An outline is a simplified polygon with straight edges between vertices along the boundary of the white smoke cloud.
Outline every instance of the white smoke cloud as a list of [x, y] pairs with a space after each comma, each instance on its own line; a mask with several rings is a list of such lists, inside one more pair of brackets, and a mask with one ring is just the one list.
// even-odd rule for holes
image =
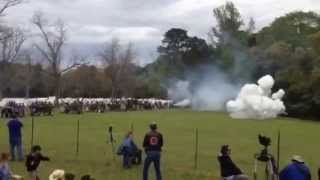
[[274, 85], [274, 80], [271, 75], [267, 75], [258, 80], [257, 84], [247, 84], [243, 86], [236, 99], [228, 102], [226, 106], [229, 113], [231, 117], [236, 118], [250, 118], [259, 119], [274, 118], [283, 113], [285, 113], [285, 106], [282, 99], [285, 94], [284, 90], [281, 89], [275, 93], [271, 94], [272, 92], [272, 88]]
[[185, 99], [181, 101], [174, 104], [175, 107], [190, 107], [192, 103], [190, 99]]
[[191, 107], [195, 110], [208, 111], [225, 111], [225, 105], [227, 101], [235, 97], [241, 86], [237, 84], [231, 82], [222, 72], [215, 68], [209, 67], [211, 68], [205, 68], [198, 72], [194, 73], [190, 73], [188, 79], [183, 81], [176, 81], [168, 90], [168, 94], [170, 98], [175, 102], [174, 106], [179, 107]]
[[[169, 88], [168, 89], [168, 94], [170, 98], [176, 102], [180, 102], [187, 99], [191, 99], [192, 95], [189, 89], [190, 87], [190, 83], [187, 81], [179, 81]], [[175, 106], [179, 106], [179, 104], [184, 105], [182, 106], [187, 106], [191, 103], [188, 104], [182, 103], [176, 103], [177, 105]]]

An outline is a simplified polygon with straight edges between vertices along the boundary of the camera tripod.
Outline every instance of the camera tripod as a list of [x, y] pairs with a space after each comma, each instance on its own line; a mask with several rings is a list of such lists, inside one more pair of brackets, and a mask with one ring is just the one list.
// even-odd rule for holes
[[264, 154], [262, 157], [261, 154], [255, 154], [254, 159], [254, 180], [258, 180], [258, 163], [259, 161], [265, 163], [265, 180], [276, 180], [277, 178], [277, 173], [275, 169], [274, 159], [272, 155], [270, 154]]

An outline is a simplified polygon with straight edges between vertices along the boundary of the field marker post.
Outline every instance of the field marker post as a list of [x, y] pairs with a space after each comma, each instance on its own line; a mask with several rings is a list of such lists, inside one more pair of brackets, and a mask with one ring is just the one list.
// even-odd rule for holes
[[31, 127], [32, 125], [31, 130], [31, 149], [33, 147], [34, 143], [34, 117], [35, 116], [31, 115], [31, 119], [32, 117], [31, 121], [32, 121], [31, 124], [32, 122]]
[[115, 160], [115, 143], [114, 145], [115, 141], [113, 134], [113, 127], [111, 124], [108, 129], [109, 135], [109, 142], [111, 145], [111, 150], [113, 157], [114, 162]]
[[80, 119], [78, 119], [77, 122], [77, 128], [76, 143], [76, 156], [80, 155], [79, 154], [79, 144], [80, 130]]
[[279, 180], [279, 174], [280, 166], [279, 168], [280, 164], [280, 150], [281, 136], [280, 129], [278, 132], [277, 147], [277, 179]]
[[198, 128], [196, 128], [195, 137], [195, 149], [194, 164], [194, 168], [197, 169], [198, 167], [198, 147], [199, 143], [198, 138]]

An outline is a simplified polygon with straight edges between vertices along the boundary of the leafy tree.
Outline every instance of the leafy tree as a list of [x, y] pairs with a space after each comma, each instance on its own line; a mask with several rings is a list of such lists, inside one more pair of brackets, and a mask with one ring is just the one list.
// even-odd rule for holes
[[64, 82], [63, 91], [63, 95], [69, 97], [87, 97], [91, 98], [98, 97], [104, 97], [106, 94], [108, 82], [106, 80], [102, 70], [99, 71], [95, 66], [82, 65], [77, 68], [65, 74], [63, 78], [65, 83]]
[[317, 32], [320, 30], [320, 16], [313, 12], [306, 12], [296, 11], [298, 12], [293, 12], [281, 17], [276, 19], [270, 26], [263, 28], [258, 37], [259, 41], [264, 47], [274, 43], [278, 41], [283, 41], [295, 47], [301, 46], [302, 47], [310, 46], [310, 42], [308, 36]]
[[309, 36], [311, 37], [309, 37], [311, 41], [313, 49], [317, 54], [318, 52], [319, 57], [320, 55], [320, 31], [317, 32], [313, 34]]
[[192, 37], [188, 36], [187, 31], [182, 29], [173, 28], [165, 33], [161, 46], [159, 46], [158, 51], [161, 54], [157, 61], [158, 65], [158, 69], [168, 76], [180, 78], [184, 77], [185, 72], [190, 71], [195, 67], [201, 65], [207, 64], [212, 62], [210, 57], [212, 53], [212, 48], [207, 44], [205, 40], [197, 37]]
[[218, 40], [213, 42], [216, 46], [220, 45], [224, 45], [232, 43], [234, 39], [239, 39], [241, 35], [240, 34], [239, 32], [242, 25], [244, 24], [239, 11], [238, 10], [232, 2], [228, 2], [224, 5], [214, 9], [213, 12], [215, 18], [217, 23], [217, 26], [212, 28], [212, 35], [215, 36], [211, 39], [216, 39]]

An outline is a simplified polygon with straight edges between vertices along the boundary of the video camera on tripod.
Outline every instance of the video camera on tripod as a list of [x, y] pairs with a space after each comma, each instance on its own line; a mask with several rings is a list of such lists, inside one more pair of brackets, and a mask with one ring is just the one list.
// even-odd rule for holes
[[264, 147], [261, 151], [260, 153], [256, 153], [254, 157], [255, 158], [254, 167], [254, 179], [256, 180], [257, 178], [258, 161], [265, 163], [265, 179], [268, 180], [275, 180], [277, 176], [277, 170], [275, 160], [273, 155], [269, 153], [268, 149], [271, 144], [271, 139], [268, 137], [260, 134], [258, 135], [259, 143]]
[[267, 162], [273, 158], [273, 155], [271, 154], [269, 154], [268, 148], [271, 144], [271, 139], [268, 137], [264, 136], [260, 134], [259, 133], [258, 140], [259, 138], [259, 143], [265, 147], [261, 150], [260, 154], [256, 154], [255, 158], [262, 162]]

